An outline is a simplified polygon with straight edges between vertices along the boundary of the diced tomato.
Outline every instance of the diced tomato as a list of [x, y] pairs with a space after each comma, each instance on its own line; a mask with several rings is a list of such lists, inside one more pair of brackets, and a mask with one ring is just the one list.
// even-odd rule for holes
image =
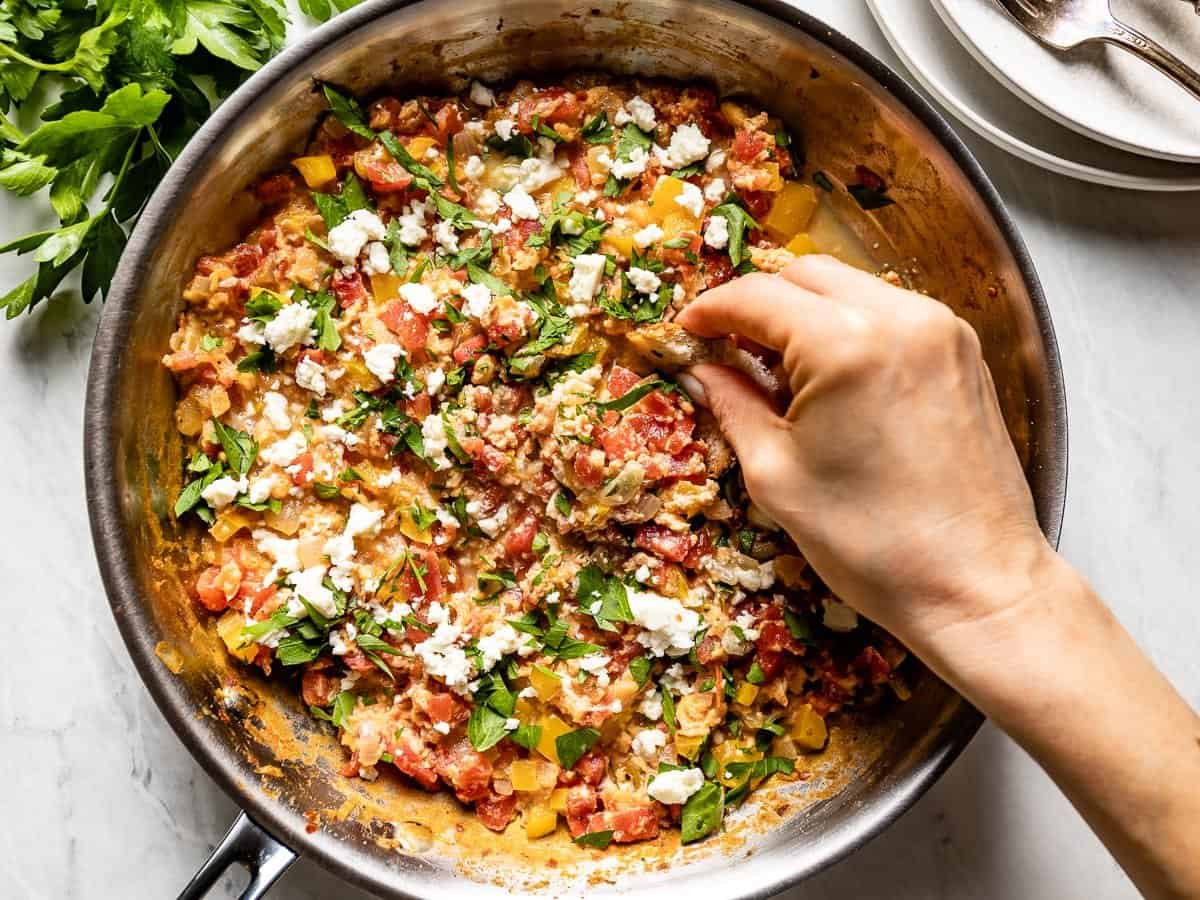
[[294, 183], [290, 175], [284, 174], [278, 174], [260, 181], [255, 187], [255, 194], [258, 200], [265, 204], [272, 204], [287, 198], [293, 190]]
[[[541, 230], [541, 224], [536, 220], [521, 219], [512, 221], [512, 228], [502, 236], [510, 254], [514, 254], [524, 248], [529, 238], [534, 234]], [[511, 218], [511, 211], [503, 203], [496, 217]]]
[[502, 472], [511, 466], [511, 462], [507, 455], [490, 444], [484, 442], [480, 448], [478, 455], [475, 459], [477, 469], [495, 475]]
[[363, 169], [373, 190], [379, 193], [393, 193], [407, 190], [413, 180], [411, 174], [395, 161], [386, 161], [382, 162], [374, 161], [364, 164]]
[[305, 348], [298, 353], [297, 363], [306, 359], [320, 365], [324, 365], [326, 361], [325, 354], [323, 350], [315, 348]]
[[635, 545], [665, 559], [675, 562], [681, 562], [687, 555], [693, 544], [692, 534], [676, 532], [664, 526], [655, 524], [647, 524], [639, 527], [635, 537]]
[[452, 356], [454, 362], [460, 365], [477, 358], [483, 354], [488, 342], [486, 335], [482, 334], [477, 334], [463, 340], [454, 350]]
[[636, 384], [641, 381], [641, 377], [634, 372], [619, 365], [614, 365], [609, 374], [607, 381], [608, 390], [614, 399], [618, 398], [624, 395]]
[[716, 251], [706, 247], [701, 254], [704, 289], [711, 289], [730, 281], [734, 275], [732, 264], [727, 254], [723, 251]]
[[593, 814], [588, 821], [586, 832], [613, 831], [612, 842], [617, 843], [630, 843], [655, 838], [659, 832], [658, 816], [652, 806], [638, 806], [620, 810], [608, 810]]
[[259, 265], [263, 256], [261, 248], [255, 245], [244, 243], [240, 243], [229, 253], [229, 263], [235, 274], [239, 277], [248, 277]]
[[576, 837], [587, 829], [588, 823], [598, 806], [597, 793], [594, 787], [587, 785], [577, 785], [568, 790], [566, 805], [566, 819], [571, 836]]
[[768, 138], [767, 134], [759, 130], [739, 129], [735, 135], [731, 150], [732, 156], [737, 160], [744, 163], [752, 163], [767, 146]]
[[709, 555], [713, 547], [709, 531], [701, 530], [693, 533], [693, 540], [692, 547], [682, 561], [682, 565], [689, 570], [699, 568], [704, 559]]
[[510, 528], [504, 539], [504, 547], [509, 556], [516, 557], [522, 557], [532, 552], [532, 545], [540, 524], [536, 515], [528, 512], [516, 525]]
[[551, 88], [544, 90], [540, 90], [520, 101], [517, 114], [518, 124], [523, 132], [528, 133], [532, 130], [532, 118], [536, 115], [541, 123], [550, 124], [561, 122], [569, 124], [579, 124], [581, 117], [581, 105], [575, 94], [561, 88]]
[[406, 399], [405, 404], [405, 412], [409, 417], [422, 420], [430, 414], [432, 407], [432, 402], [428, 393], [422, 393], [412, 398]]
[[872, 646], [867, 646], [853, 662], [854, 669], [865, 670], [869, 673], [872, 683], [877, 684], [887, 681], [893, 668], [882, 655]]
[[427, 790], [436, 790], [438, 783], [438, 774], [433, 765], [430, 752], [416, 735], [402, 734], [390, 750], [396, 768], [416, 781]]
[[201, 573], [197, 580], [196, 589], [200, 603], [207, 609], [214, 612], [220, 612], [227, 608], [229, 602], [238, 592], [243, 576], [241, 568], [233, 560], [229, 560], [220, 567], [211, 566]]
[[310, 670], [303, 673], [301, 685], [302, 698], [307, 705], [322, 707], [329, 705], [340, 689], [340, 678], [336, 677], [327, 670]]
[[438, 557], [431, 548], [426, 548], [422, 551], [425, 570], [423, 577], [425, 584], [425, 596], [430, 603], [440, 601], [444, 595], [444, 589], [441, 569]]
[[475, 808], [477, 814], [482, 823], [491, 830], [498, 832], [502, 832], [516, 816], [517, 798], [515, 793], [504, 796], [491, 791], [489, 795], [476, 801]]
[[727, 656], [722, 646], [721, 641], [712, 634], [707, 634], [696, 649], [697, 657], [701, 664], [706, 666], [711, 663], [723, 661]]
[[435, 117], [437, 124], [437, 136], [440, 143], [444, 146], [451, 137], [463, 129], [463, 121], [457, 105], [453, 103], [448, 103], [436, 112]]
[[472, 748], [465, 738], [449, 747], [439, 748], [435, 753], [435, 767], [439, 776], [453, 788], [457, 797], [464, 802], [473, 802], [488, 796], [493, 768], [487, 757]]
[[465, 453], [478, 462], [481, 458], [486, 443], [480, 438], [476, 436], [464, 436], [460, 438], [460, 443]]
[[599, 751], [593, 749], [580, 758], [573, 768], [580, 772], [585, 784], [595, 787], [599, 786], [607, 771], [607, 758]]
[[586, 150], [584, 144], [572, 144], [568, 157], [571, 171], [580, 190], [588, 190], [591, 186], [591, 172], [587, 164]]
[[585, 446], [581, 446], [576, 453], [572, 465], [575, 476], [580, 485], [587, 488], [593, 489], [599, 486], [603, 480], [604, 470], [602, 465], [597, 465], [592, 459], [592, 455], [589, 448]]
[[[740, 195], [749, 214], [760, 222], [769, 212], [776, 196], [772, 193], [765, 191], [743, 191]], [[758, 233], [752, 230], [751, 235]]]
[[278, 233], [276, 228], [272, 227], [267, 227], [260, 230], [257, 240], [258, 246], [265, 252], [272, 250], [277, 246]]
[[269, 583], [265, 586], [261, 586], [257, 582], [243, 581], [238, 593], [239, 598], [250, 599], [250, 613], [256, 613], [276, 594], [277, 590], [275, 583]]
[[288, 468], [295, 468], [295, 470], [291, 475], [293, 483], [297, 486], [303, 487], [308, 485], [313, 479], [314, 457], [312, 451], [306, 451], [298, 456]]
[[347, 308], [359, 301], [365, 301], [368, 296], [361, 272], [355, 270], [348, 274], [339, 268], [334, 274], [331, 280], [330, 286], [341, 307]]
[[428, 319], [411, 308], [408, 303], [402, 300], [396, 300], [389, 303], [380, 314], [380, 319], [399, 339], [402, 346], [410, 354], [423, 350], [428, 339], [429, 329]]
[[446, 692], [430, 693], [424, 702], [424, 710], [433, 722], [444, 722], [454, 725], [466, 721], [469, 716], [469, 709], [466, 703], [450, 693]]
[[353, 671], [360, 673], [365, 673], [379, 671], [371, 660], [363, 654], [359, 652], [345, 653], [342, 659], [345, 665]]

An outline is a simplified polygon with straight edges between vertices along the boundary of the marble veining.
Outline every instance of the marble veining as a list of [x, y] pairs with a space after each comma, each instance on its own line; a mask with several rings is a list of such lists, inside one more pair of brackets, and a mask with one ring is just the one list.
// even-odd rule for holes
[[[236, 811], [178, 743], [133, 671], [103, 598], [86, 523], [80, 433], [87, 358], [99, 311], [70, 300], [48, 304], [32, 317], [0, 325], [0, 400], [7, 416], [0, 460], [6, 486], [3, 518], [5, 653], [0, 675], [0, 761], [7, 778], [0, 829], [0, 897], [69, 900], [98, 897], [155, 898], [174, 896], [223, 834]], [[1064, 359], [1070, 418], [1071, 460], [1063, 552], [1092, 579], [1125, 624], [1194, 706], [1200, 706], [1200, 605], [1195, 603], [1196, 539], [1200, 532], [1200, 421], [1196, 400], [1200, 367], [1200, 196], [1141, 195], [1085, 185], [1041, 172], [964, 133], [1020, 223], [1045, 284]], [[1086, 897], [1101, 900], [1136, 897], [1131, 885], [1040, 770], [1008, 739], [988, 725], [941, 781], [901, 821], [853, 857], [785, 895], [793, 900], [924, 898], [992, 900]], [[808, 0], [801, 4], [900, 68], [860, 0]], [[302, 860], [282, 880], [271, 896], [301, 900], [366, 897]], [[39, 226], [26, 207], [2, 197], [6, 236]], [[0, 258], [3, 284], [15, 284], [25, 264]], [[213, 896], [237, 897], [242, 875], [227, 878]]]

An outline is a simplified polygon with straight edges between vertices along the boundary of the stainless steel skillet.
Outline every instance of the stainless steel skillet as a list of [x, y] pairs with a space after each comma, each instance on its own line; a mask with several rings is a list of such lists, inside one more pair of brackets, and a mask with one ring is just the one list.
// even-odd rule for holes
[[[595, 0], [459, 0], [452, 2], [369, 0], [281, 55], [228, 100], [189, 145], [160, 185], [124, 254], [94, 347], [86, 404], [85, 441], [89, 508], [96, 551], [113, 612], [139, 673], [170, 723], [200, 764], [246, 811], [186, 896], [194, 896], [233, 861], [244, 861], [256, 874], [244, 897], [259, 897], [298, 853], [385, 897], [482, 897], [517, 890], [647, 896], [666, 889], [724, 898], [766, 897], [851, 853], [905, 811], [951, 762], [981, 724], [978, 712], [930, 677], [882, 722], [840, 729], [837, 751], [795, 790], [762, 800], [729, 836], [681, 850], [668, 840], [602, 856], [553, 841], [526, 846], [519, 833], [490, 836], [448, 800], [405, 789], [397, 780], [368, 786], [336, 775], [342, 756], [334, 738], [302, 709], [293, 689], [234, 666], [187, 596], [190, 542], [170, 518], [181, 450], [173, 428], [173, 384], [159, 363], [179, 310], [181, 289], [197, 257], [234, 241], [254, 215], [241, 189], [302, 146], [323, 105], [310, 84], [314, 75], [367, 94], [378, 87], [459, 89], [466, 75], [499, 80], [584, 69], [705, 80], [726, 94], [745, 94], [786, 120], [804, 144], [809, 167], [851, 183], [860, 164], [885, 178], [895, 205], [852, 219], [880, 260], [911, 268], [921, 286], [949, 303], [978, 329], [1047, 534], [1057, 541], [1065, 492], [1066, 424], [1061, 370], [1046, 302], [1022, 240], [977, 162], [933, 109], [881, 62], [811, 17], [775, 0]], [[183, 664], [176, 675], [162, 659]]]

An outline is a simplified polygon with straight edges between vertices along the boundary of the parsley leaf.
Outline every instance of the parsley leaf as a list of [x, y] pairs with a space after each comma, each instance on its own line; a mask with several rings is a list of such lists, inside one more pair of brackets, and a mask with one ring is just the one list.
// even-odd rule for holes
[[728, 200], [712, 210], [710, 215], [723, 217], [727, 220], [729, 238], [728, 243], [728, 253], [732, 264], [736, 267], [749, 258], [746, 248], [746, 232], [751, 229], [756, 229], [761, 227], [740, 204], [734, 200]]
[[591, 749], [600, 738], [599, 732], [590, 728], [582, 728], [556, 737], [555, 746], [560, 765], [565, 769], [572, 769], [580, 758]]
[[580, 133], [584, 140], [591, 144], [602, 144], [612, 142], [614, 134], [606, 112], [602, 111], [584, 125]]
[[591, 847], [602, 850], [607, 848], [612, 841], [614, 834], [614, 830], [602, 830], [604, 831], [588, 832], [583, 833], [572, 839], [576, 845]]
[[227, 426], [215, 418], [211, 420], [218, 440], [224, 450], [229, 467], [238, 478], [248, 474], [257, 456], [259, 448], [258, 442], [247, 433]]
[[702, 787], [688, 798], [681, 811], [681, 842], [685, 844], [694, 842], [716, 831], [722, 822], [724, 809], [724, 790], [720, 785], [707, 780]]

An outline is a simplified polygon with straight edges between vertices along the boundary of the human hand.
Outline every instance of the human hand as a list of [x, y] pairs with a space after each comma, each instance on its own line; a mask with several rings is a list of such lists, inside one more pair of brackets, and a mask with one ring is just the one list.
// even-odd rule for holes
[[781, 416], [748, 377], [724, 366], [698, 365], [691, 372], [703, 385], [705, 399], [740, 458], [747, 490], [757, 505], [787, 530], [818, 573], [839, 597], [920, 652], [934, 637], [963, 623], [989, 619], [1022, 601], [1056, 558], [1038, 528], [1031, 495], [1004, 422], [975, 331], [943, 304], [819, 255], [793, 261], [780, 275], [752, 274], [704, 293], [678, 316], [678, 324], [707, 338], [737, 334], [780, 352], [794, 400]]

